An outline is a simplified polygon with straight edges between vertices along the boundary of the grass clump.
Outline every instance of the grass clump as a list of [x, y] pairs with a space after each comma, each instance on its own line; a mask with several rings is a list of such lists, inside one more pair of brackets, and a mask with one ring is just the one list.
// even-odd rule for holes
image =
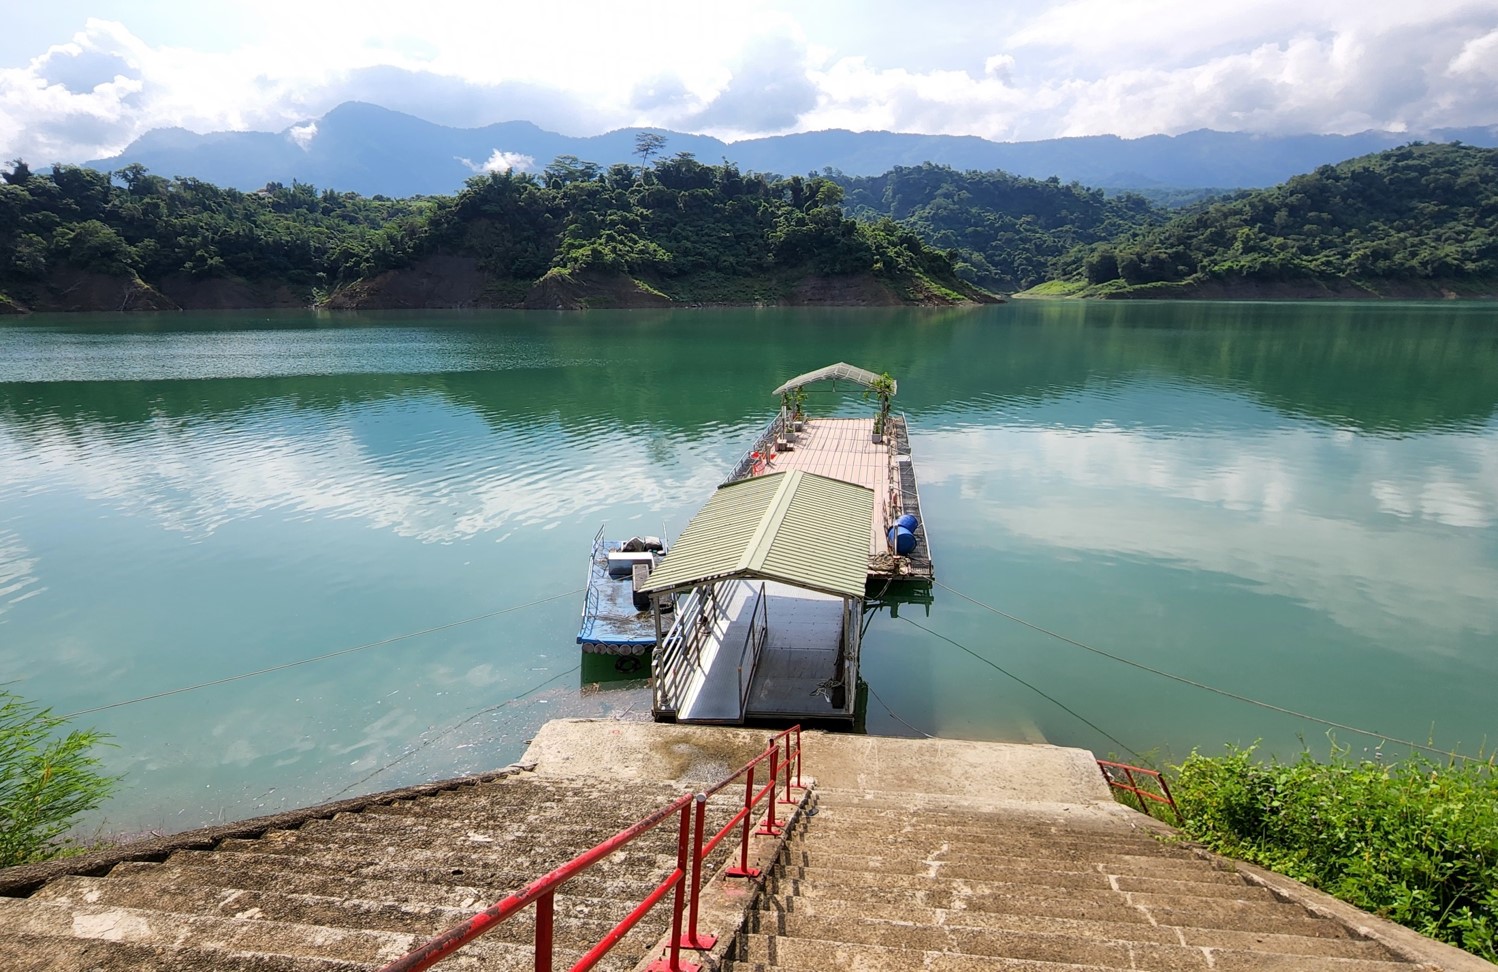
[[1258, 761], [1252, 748], [1229, 746], [1224, 756], [1208, 757], [1194, 751], [1178, 769], [1172, 789], [1185, 817], [1184, 832], [1214, 850], [1284, 874], [1356, 906], [1493, 961], [1498, 961], [1498, 779], [1490, 762], [1455, 761], [1445, 766], [1417, 756], [1399, 761], [1351, 757], [1349, 749], [1334, 746], [1329, 760], [1318, 760], [1305, 751], [1294, 762]]
[[107, 737], [94, 730], [60, 731], [67, 721], [11, 693], [0, 691], [0, 868], [29, 863], [76, 852], [66, 835], [79, 815], [97, 808], [111, 793], [119, 779], [99, 773], [100, 761], [92, 752]]

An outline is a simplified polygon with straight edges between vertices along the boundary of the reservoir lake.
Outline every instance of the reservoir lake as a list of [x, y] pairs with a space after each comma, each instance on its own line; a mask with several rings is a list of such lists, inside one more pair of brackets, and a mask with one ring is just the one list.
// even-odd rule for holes
[[[1386, 759], [1409, 754], [1409, 742], [1486, 757], [1498, 737], [1498, 307], [1480, 303], [1019, 303], [953, 309], [322, 313], [257, 311], [160, 315], [38, 315], [0, 323], [0, 684], [113, 738], [101, 755], [121, 788], [87, 825], [108, 832], [171, 831], [501, 766], [519, 757], [536, 728], [551, 717], [650, 718], [645, 681], [594, 681], [575, 644], [589, 541], [605, 522], [611, 535], [678, 533], [772, 416], [782, 380], [838, 360], [896, 376], [907, 416], [937, 579], [931, 604], [882, 609], [868, 620], [863, 660], [868, 733], [1053, 743], [1166, 764], [1234, 742], [1282, 756], [1340, 746]], [[868, 401], [812, 389], [810, 414], [867, 415]]]

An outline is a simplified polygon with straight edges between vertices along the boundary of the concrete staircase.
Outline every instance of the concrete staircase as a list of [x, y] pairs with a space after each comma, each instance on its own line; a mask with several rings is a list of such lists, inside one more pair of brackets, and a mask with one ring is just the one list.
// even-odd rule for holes
[[1167, 843], [1110, 807], [1015, 805], [988, 809], [869, 796], [866, 791], [819, 788], [767, 884], [761, 905], [746, 924], [724, 965], [733, 972], [916, 969], [938, 972], [1091, 969], [1320, 969], [1347, 972], [1393, 972], [1421, 967], [1336, 921], [1315, 915], [1178, 844]]
[[[49, 880], [27, 897], [0, 897], [0, 970], [11, 972], [114, 972], [124, 970], [259, 972], [338, 972], [376, 968], [532, 881], [681, 794], [681, 788], [660, 783], [546, 778], [517, 775], [307, 820], [294, 828], [272, 829], [257, 837], [219, 839], [211, 848], [171, 850], [155, 860], [128, 860]], [[557, 897], [557, 967], [565, 968], [623, 917], [675, 864], [676, 828], [669, 824], [650, 832], [564, 887]], [[443, 963], [442, 969], [531, 969], [534, 909], [528, 909]], [[630, 970], [663, 933], [670, 913], [658, 908], [598, 968]]]
[[[1412, 969], [1493, 972], [1490, 964], [1277, 877], [1168, 839], [1169, 829], [1113, 802], [1089, 752], [1053, 747], [809, 733], [805, 737], [808, 784], [785, 838], [754, 837], [750, 862], [766, 869], [759, 883], [721, 876], [722, 856], [709, 865], [700, 929], [720, 938], [711, 951], [688, 956], [709, 972], [823, 972], [1136, 969], [1311, 970], [1381, 972]], [[723, 778], [764, 747], [765, 734], [752, 730], [559, 720], [541, 727], [521, 767], [510, 767], [482, 780], [448, 781], [124, 847], [100, 855], [0, 871], [0, 972], [368, 972], [507, 896], [687, 791]], [[633, 908], [675, 865], [677, 827], [669, 821], [565, 885], [557, 895], [555, 968], [566, 968]], [[440, 970], [530, 969], [535, 910], [528, 909], [443, 961]], [[609, 972], [633, 971], [658, 952], [671, 912], [659, 906], [598, 965]], [[743, 791], [731, 786], [706, 806], [711, 833], [731, 817]]]

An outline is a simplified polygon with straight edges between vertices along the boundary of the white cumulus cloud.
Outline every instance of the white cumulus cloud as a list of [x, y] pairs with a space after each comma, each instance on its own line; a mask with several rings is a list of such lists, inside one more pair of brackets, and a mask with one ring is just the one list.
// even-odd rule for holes
[[306, 123], [346, 100], [364, 100], [463, 128], [519, 119], [580, 136], [637, 124], [698, 131], [730, 138], [835, 127], [1023, 139], [1106, 133], [1133, 136], [1208, 128], [1266, 133], [1405, 131], [1498, 124], [1498, 4], [1468, 0], [1324, 0], [1249, 0], [1232, 6], [1184, 0], [1044, 0], [1024, 8], [999, 6], [980, 17], [958, 0], [932, 0], [918, 7], [881, 0], [833, 0], [812, 6], [781, 0], [747, 0], [734, 8], [661, 0], [647, 17], [624, 16], [604, 0], [577, 0], [562, 32], [546, 10], [431, 0], [417, 20], [404, 5], [372, 1], [352, 23], [339, 8], [282, 0], [192, 7], [165, 0], [161, 4], [107, 7], [118, 19], [71, 20], [68, 3], [7, 26], [0, 63], [0, 155], [44, 163], [110, 156], [150, 129], [288, 131], [298, 141]]
[[516, 171], [521, 172], [530, 171], [535, 168], [535, 158], [525, 154], [494, 149], [488, 159], [481, 163], [476, 163], [470, 159], [459, 157], [458, 161], [475, 173], [495, 173]]

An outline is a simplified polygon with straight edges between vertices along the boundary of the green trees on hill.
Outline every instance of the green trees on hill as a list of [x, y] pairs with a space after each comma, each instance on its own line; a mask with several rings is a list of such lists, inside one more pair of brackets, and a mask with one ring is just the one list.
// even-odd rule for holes
[[914, 274], [947, 288], [966, 289], [943, 254], [928, 249], [916, 234], [891, 222], [856, 222], [843, 216], [841, 188], [821, 177], [784, 179], [701, 163], [684, 153], [657, 160], [644, 175], [630, 165], [601, 166], [568, 155], [557, 158], [538, 176], [505, 172], [474, 176], [457, 195], [395, 200], [275, 183], [248, 194], [186, 178], [164, 179], [136, 164], [111, 174], [63, 165], [42, 176], [15, 162], [0, 191], [0, 288], [39, 282], [61, 265], [113, 275], [136, 275], [154, 285], [178, 275], [279, 281], [326, 291], [441, 252], [473, 257], [487, 274], [502, 281], [533, 282], [549, 273], [620, 272], [676, 287], [682, 299], [733, 300], [765, 296], [738, 285], [749, 278], [872, 273], [894, 281]]
[[960, 276], [983, 287], [1008, 291], [1028, 288], [1054, 276], [1059, 258], [1077, 246], [1109, 240], [1135, 230], [1164, 223], [1169, 215], [1136, 195], [1110, 197], [1076, 183], [1062, 184], [1059, 179], [1037, 180], [1001, 172], [962, 172], [929, 163], [913, 167], [897, 167], [877, 177], [830, 176], [845, 190], [847, 207], [854, 216], [866, 219], [892, 218], [915, 232], [931, 246], [951, 253]]
[[623, 273], [678, 300], [740, 302], [779, 298], [804, 277], [872, 274], [905, 293], [972, 293], [969, 285], [1015, 291], [1048, 281], [1045, 290], [1103, 296], [1214, 295], [1245, 285], [1267, 293], [1386, 292], [1391, 282], [1490, 291], [1498, 271], [1498, 149], [1416, 144], [1316, 170], [1272, 189], [1242, 193], [1174, 217], [1134, 195], [1114, 197], [1073, 184], [924, 164], [862, 179], [831, 173], [783, 178], [701, 163], [686, 152], [665, 157], [654, 142], [638, 153], [645, 168], [558, 156], [538, 175], [508, 172], [475, 176], [455, 195], [396, 200], [275, 183], [249, 194], [188, 178], [163, 179], [134, 164], [111, 174], [69, 165], [41, 174], [15, 159], [0, 181], [0, 294], [23, 295], [68, 267], [152, 283], [224, 277], [286, 284], [307, 294], [325, 293], [444, 252], [474, 259], [500, 292], [518, 294], [549, 274]]
[[35, 174], [17, 159], [0, 189], [0, 282], [40, 281], [50, 269], [63, 264], [111, 275], [136, 274], [152, 282], [177, 273], [193, 277], [232, 276], [279, 279], [307, 285], [361, 275], [399, 262], [409, 249], [409, 231], [432, 207], [423, 199], [399, 201], [317, 190], [308, 184], [272, 184], [255, 194], [222, 188], [191, 178], [164, 179], [134, 164], [113, 175], [77, 166], [57, 166], [49, 175]]
[[1206, 283], [1311, 284], [1379, 287], [1388, 282], [1486, 282], [1498, 277], [1498, 150], [1458, 145], [1411, 145], [1321, 168], [1271, 189], [1243, 193], [1160, 226], [1134, 232], [1118, 240], [1072, 251], [1057, 269], [1103, 292], [1167, 293], [1173, 288]]

